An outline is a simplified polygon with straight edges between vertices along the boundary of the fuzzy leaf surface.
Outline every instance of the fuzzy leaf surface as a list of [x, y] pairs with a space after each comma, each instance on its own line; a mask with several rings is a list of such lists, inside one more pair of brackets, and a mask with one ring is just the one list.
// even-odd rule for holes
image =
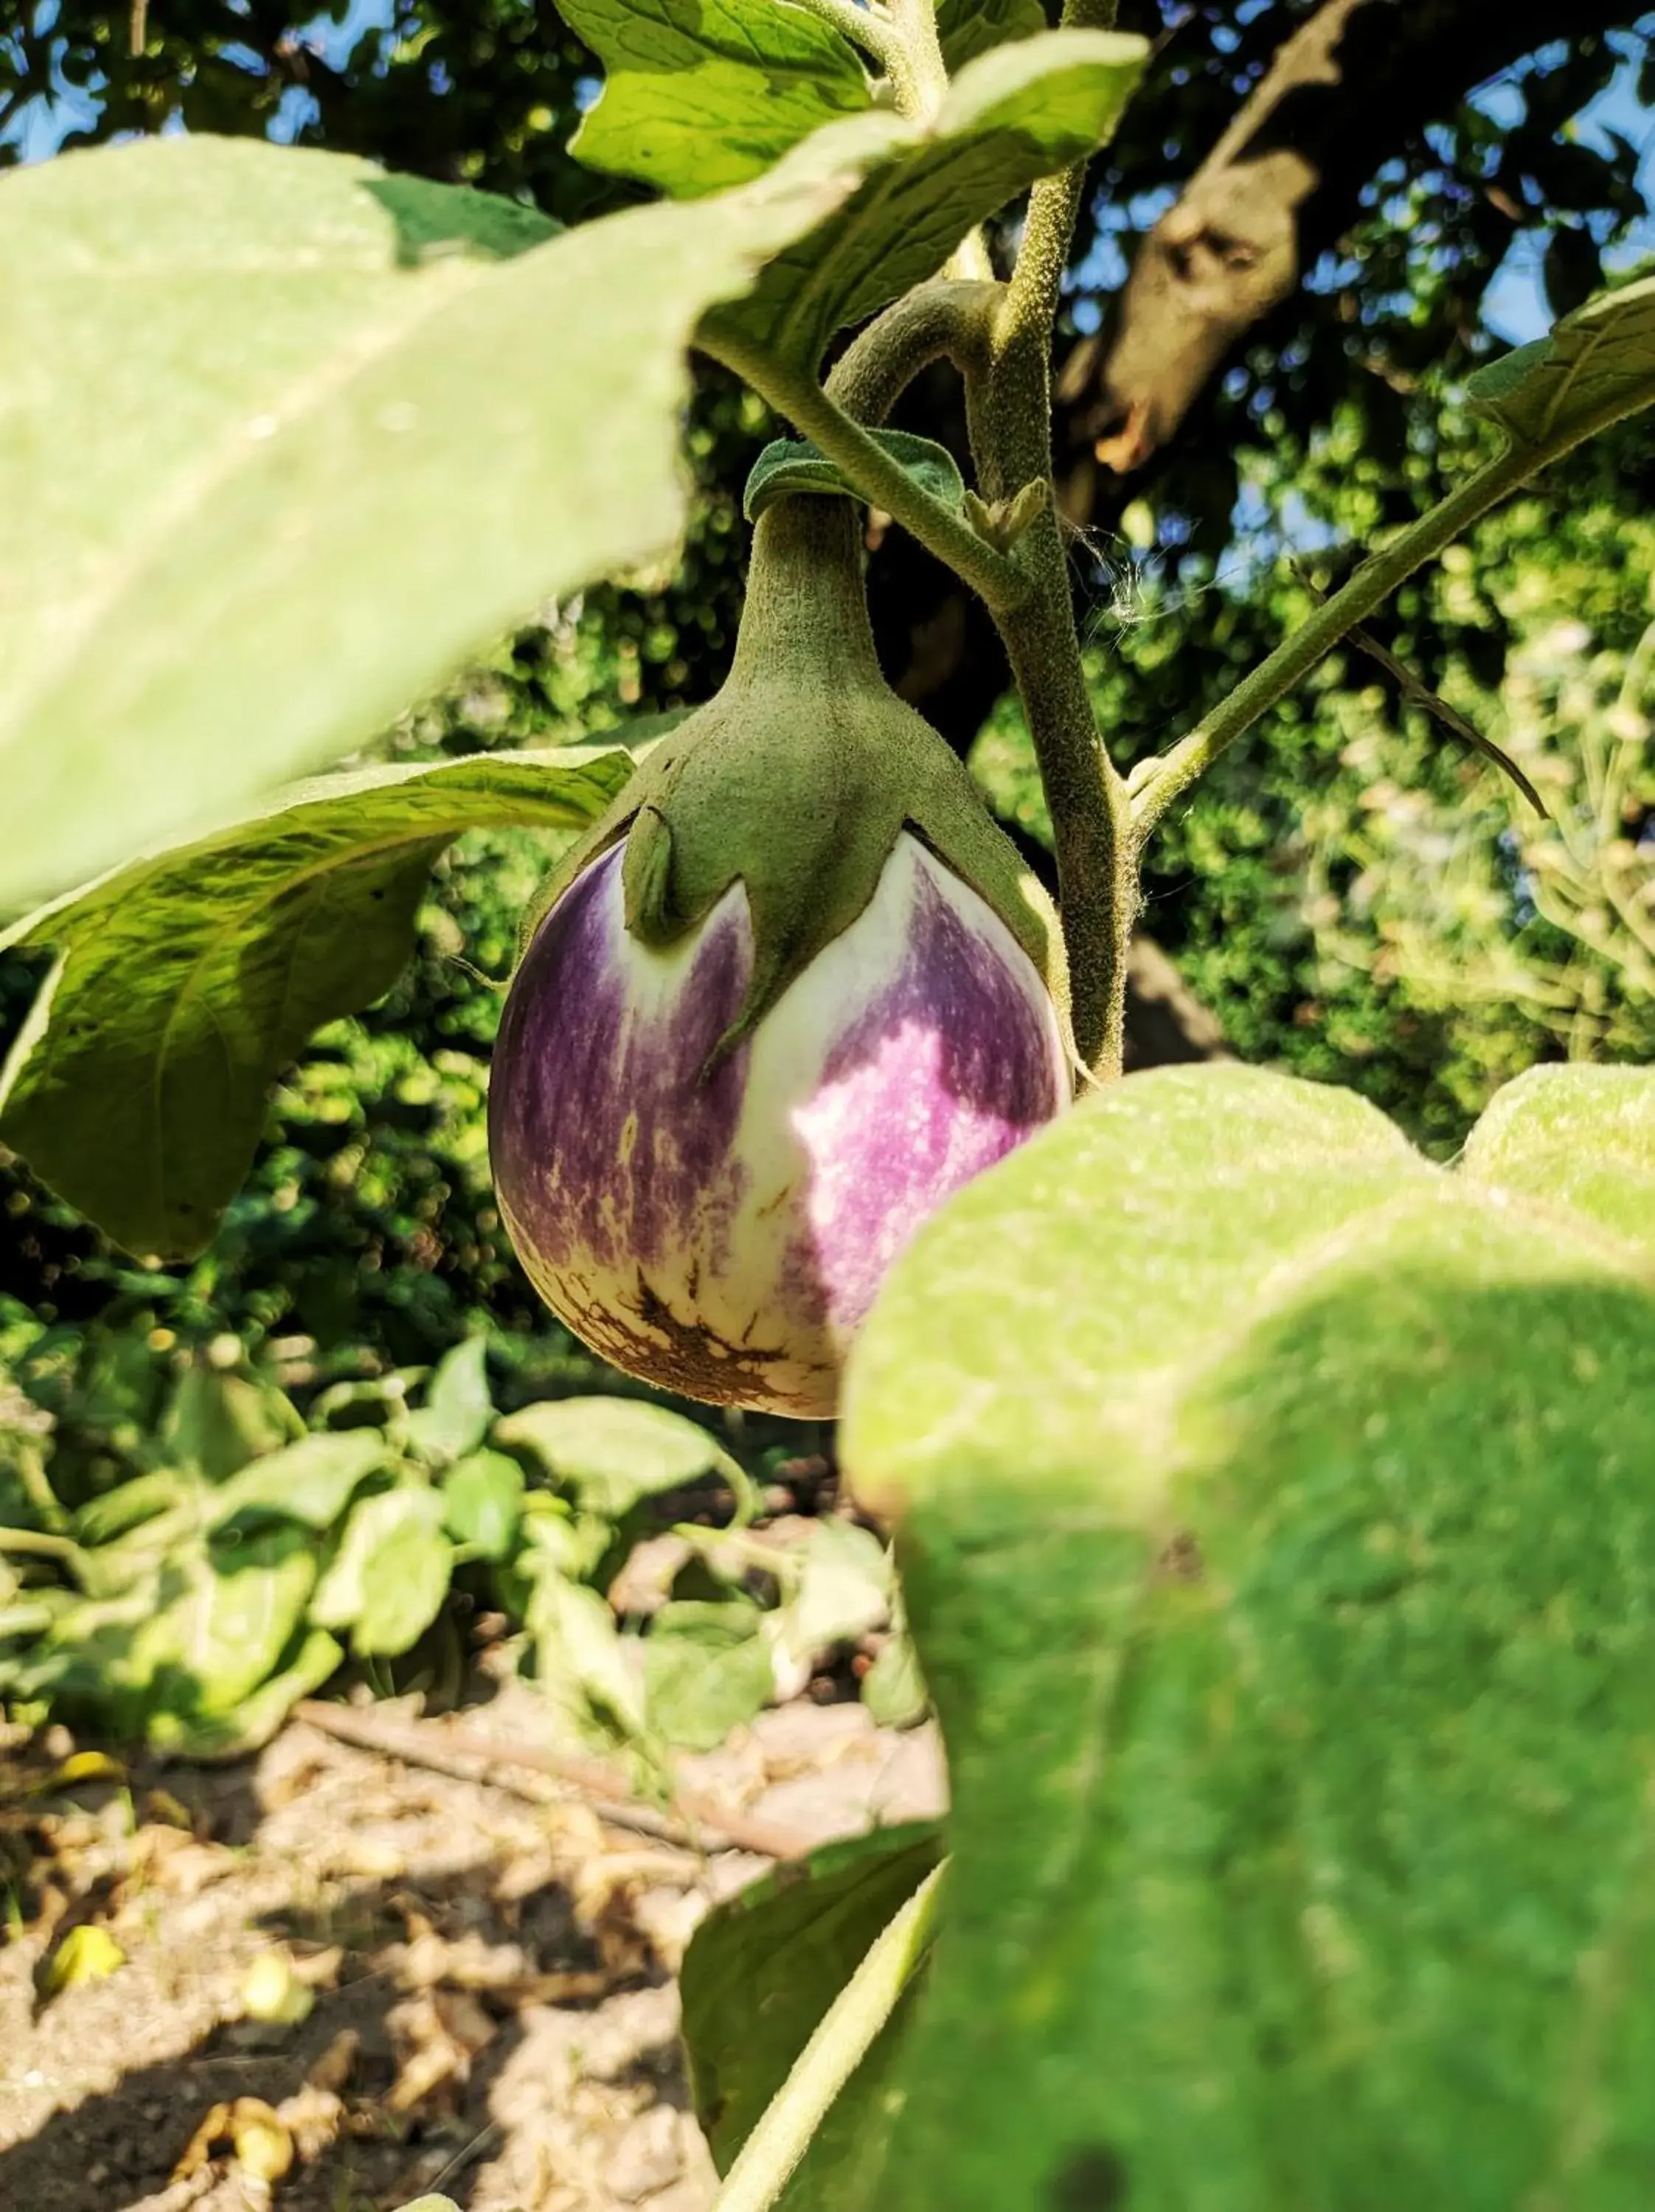
[[[811, 441], [796, 440], [774, 441], [761, 452], [749, 475], [744, 494], [743, 512], [747, 521], [756, 521], [765, 507], [782, 496], [800, 493], [847, 495], [851, 492], [836, 465]], [[958, 464], [948, 449], [933, 441], [906, 431], [877, 430], [873, 438], [930, 495], [957, 509], [962, 506], [964, 485]]]
[[1128, 34], [1066, 28], [985, 52], [959, 73], [936, 116], [927, 124], [908, 123], [883, 110], [855, 126], [884, 139], [884, 154], [846, 203], [770, 261], [748, 296], [712, 311], [703, 321], [715, 346], [720, 332], [813, 370], [835, 331], [864, 318], [940, 269], [969, 230], [1037, 179], [1086, 156], [1109, 139], [1145, 63], [1145, 43]]
[[1460, 1174], [1588, 1215], [1616, 1237], [1635, 1242], [1655, 1260], [1655, 1071], [1579, 1064], [1536, 1067], [1499, 1091], [1471, 1134], [1457, 1166]]
[[57, 945], [61, 954], [0, 1077], [0, 1135], [58, 1193], [131, 1251], [189, 1255], [206, 1243], [252, 1162], [271, 1082], [318, 1026], [368, 1004], [389, 988], [414, 950], [416, 919], [433, 860], [463, 830], [484, 825], [576, 830], [597, 817], [629, 776], [624, 753], [587, 757], [493, 754], [417, 768], [382, 767], [310, 782], [231, 829], [137, 861], [39, 910], [0, 939], [0, 947]]
[[594, 169], [639, 178], [676, 198], [697, 198], [742, 183], [765, 170], [812, 131], [841, 117], [866, 112], [871, 104], [867, 72], [855, 48], [832, 27], [786, 0], [559, 0], [559, 12], [605, 64], [605, 88], [571, 141], [569, 152]]
[[1655, 1920], [1649, 1913], [1647, 1684], [1655, 1668], [1655, 1267], [1623, 1224], [1428, 1164], [1354, 1096], [1238, 1067], [1136, 1075], [1068, 1115], [941, 1210], [896, 1265], [850, 1363], [841, 1450], [861, 1495], [899, 1515], [908, 1614], [951, 1752], [952, 1863], [946, 1925], [891, 2078], [902, 2108], [871, 2195], [893, 2212], [1119, 2202], [1142, 2212], [1402, 2203], [1433, 2212], [1505, 2212], [1520, 2202], [1610, 2212], [1632, 2204], [1655, 2152], [1646, 2073], [1655, 2036]]
[[1477, 411], [1496, 422], [1518, 447], [1548, 447], [1565, 445], [1655, 402], [1655, 278], [1647, 278], [1594, 298], [1556, 324], [1548, 336], [1521, 347], [1475, 373], [1468, 380], [1466, 393]]
[[705, 307], [746, 289], [758, 264], [818, 224], [855, 185], [883, 137], [868, 116], [813, 139], [750, 187], [707, 205], [633, 209], [552, 238], [541, 217], [473, 192], [385, 174], [355, 157], [190, 134], [70, 155], [8, 176], [0, 241], [0, 485], [8, 526], [0, 549], [0, 771], [7, 794], [0, 912], [164, 838], [222, 818], [258, 792], [355, 748], [472, 653], [545, 599], [671, 548], [682, 524], [685, 484], [677, 456], [689, 337]]

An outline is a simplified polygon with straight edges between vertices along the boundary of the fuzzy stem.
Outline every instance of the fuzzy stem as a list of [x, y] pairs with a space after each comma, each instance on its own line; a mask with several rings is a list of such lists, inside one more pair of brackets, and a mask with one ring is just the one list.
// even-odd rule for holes
[[837, 31], [871, 57], [891, 80], [901, 100], [898, 74], [904, 64], [903, 40], [886, 9], [882, 6], [862, 6], [855, 0], [793, 0], [794, 3]]
[[940, 358], [946, 358], [963, 372], [980, 373], [986, 368], [992, 319], [1002, 289], [995, 283], [941, 278], [922, 284], [891, 305], [859, 335], [833, 368], [825, 386], [828, 398], [864, 426], [883, 422], [903, 391], [923, 369]]
[[[920, 120], [928, 119], [940, 106], [947, 93], [949, 81], [940, 47], [935, 0], [890, 0], [890, 12], [902, 52], [904, 70], [912, 88], [913, 109], [902, 109]], [[901, 106], [904, 92], [903, 82], [892, 72], [892, 83]]]
[[892, 0], [892, 4], [860, 5], [857, 0], [794, 0], [795, 3], [836, 29], [872, 57], [888, 78], [897, 112], [910, 119], [924, 123], [937, 111], [947, 92], [948, 78], [942, 59], [933, 0]]
[[[1123, 1071], [1127, 956], [1138, 902], [1135, 848], [1129, 836], [1126, 788], [1101, 742], [1086, 683], [1074, 622], [1065, 549], [1054, 504], [1037, 515], [1018, 550], [1032, 588], [1020, 604], [993, 610], [1026, 714], [1052, 824], [1077, 1047], [1094, 1078], [1108, 1081]], [[985, 370], [967, 373], [968, 409], [983, 495], [990, 501], [1012, 499], [1028, 483], [1052, 481], [1050, 350], [1062, 278], [1084, 183], [1084, 162], [1035, 186], [1016, 270], [998, 301]], [[1069, 1], [1063, 21], [1108, 27], [1114, 21], [1114, 0]]]
[[862, 2059], [927, 1954], [935, 1927], [946, 1861], [927, 1877], [877, 1938], [822, 2021], [744, 2146], [715, 2199], [712, 2212], [765, 2212], [777, 2202], [800, 2162], [822, 2119]]
[[855, 509], [848, 499], [802, 494], [780, 498], [761, 514], [754, 527], [746, 605], [739, 630], [729, 681], [763, 684], [806, 642], [818, 665], [831, 665], [848, 684], [883, 685], [861, 577]]
[[972, 586], [993, 610], [1011, 606], [1026, 595], [1029, 585], [1021, 565], [988, 545], [961, 514], [927, 492], [879, 443], [818, 385], [811, 374], [717, 327], [703, 331], [697, 343], [747, 383], [840, 468], [845, 479], [861, 497], [889, 514]]

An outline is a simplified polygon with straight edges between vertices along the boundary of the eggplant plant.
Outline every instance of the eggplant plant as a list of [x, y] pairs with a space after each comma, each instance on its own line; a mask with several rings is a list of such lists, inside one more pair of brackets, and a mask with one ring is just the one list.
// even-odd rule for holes
[[[1198, 778], [1405, 578], [1561, 453], [1655, 398], [1655, 282], [1604, 295], [1470, 380], [1492, 454], [1442, 503], [1390, 535], [1234, 690], [1127, 774], [1088, 705], [1051, 465], [1051, 340], [1076, 207], [1146, 58], [1104, 0], [1068, 0], [1060, 28], [1019, 0], [561, 0], [607, 73], [574, 151], [662, 197], [557, 236], [531, 210], [326, 155], [191, 137], [69, 155], [0, 183], [0, 471], [9, 526], [0, 557], [0, 902], [44, 899], [4, 939], [57, 955], [0, 1086], [0, 1139], [137, 1256], [200, 1251], [248, 1167], [271, 1083], [314, 1029], [389, 988], [432, 860], [467, 827], [524, 825], [569, 840], [526, 924], [493, 1077], [490, 1132], [501, 1203], [527, 1272], [556, 1312], [619, 1365], [716, 1402], [842, 1417], [842, 1456], [860, 1502], [896, 1533], [906, 1618], [947, 1740], [953, 1805], [944, 1832], [874, 1833], [719, 1908], [685, 1965], [685, 2041], [727, 2212], [1188, 2212], [1336, 2206], [1615, 2212], [1649, 2197], [1648, 1692], [1655, 1665], [1655, 1079], [1642, 1071], [1536, 1070], [1501, 1094], [1452, 1168], [1431, 1166], [1354, 1096], [1238, 1068], [1122, 1076], [1125, 968], [1145, 845]], [[593, 746], [283, 779], [342, 760], [525, 609], [670, 552], [685, 510], [676, 442], [691, 349], [733, 370], [791, 429], [754, 471], [751, 592], [729, 683], [689, 719]], [[1055, 911], [940, 741], [879, 677], [859, 574], [863, 507], [910, 532], [982, 598], [1002, 635], [1041, 771], [1056, 845]], [[921, 370], [946, 362], [963, 380], [973, 476], [885, 418]], [[1013, 260], [995, 263], [981, 227], [1026, 195]]]

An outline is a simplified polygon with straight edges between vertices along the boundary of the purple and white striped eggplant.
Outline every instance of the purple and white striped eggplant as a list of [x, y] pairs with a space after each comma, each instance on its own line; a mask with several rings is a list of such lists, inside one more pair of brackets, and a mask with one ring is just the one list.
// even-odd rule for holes
[[623, 1370], [697, 1398], [806, 1418], [832, 1414], [843, 1358], [891, 1261], [927, 1214], [1058, 1111], [1070, 1097], [1072, 1058], [1056, 920], [945, 743], [885, 687], [874, 661], [844, 501], [788, 500], [761, 518], [735, 666], [723, 691], [653, 751], [612, 811], [554, 875], [504, 1007], [490, 1085], [490, 1151], [502, 1213], [525, 1268], [548, 1305], [586, 1342]]

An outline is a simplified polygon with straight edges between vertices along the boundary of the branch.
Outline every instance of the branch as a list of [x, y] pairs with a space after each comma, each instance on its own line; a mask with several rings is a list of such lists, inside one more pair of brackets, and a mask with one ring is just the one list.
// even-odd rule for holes
[[672, 1811], [665, 1814], [630, 1801], [626, 1778], [600, 1761], [501, 1741], [476, 1731], [428, 1722], [403, 1724], [373, 1713], [307, 1698], [294, 1707], [293, 1718], [355, 1748], [470, 1779], [488, 1779], [502, 1767], [535, 1773], [591, 1802], [602, 1820], [696, 1848], [714, 1848], [721, 1837], [726, 1846], [786, 1861], [804, 1856], [812, 1844], [797, 1832], [747, 1815], [700, 1791], [674, 1786]]
[[[1068, 355], [1059, 383], [1059, 400], [1071, 411], [1070, 440], [1118, 472], [1138, 469], [1171, 440], [1207, 384], [1244, 337], [1293, 293], [1319, 252], [1336, 240], [1356, 210], [1360, 191], [1387, 158], [1408, 150], [1428, 121], [1448, 119], [1467, 92], [1559, 33], [1555, 0], [1326, 0], [1277, 50], [1266, 73], [1170, 210], [1143, 240], [1107, 337], [1083, 340]], [[1633, 0], [1577, 0], [1567, 26], [1571, 39], [1639, 19]]]
[[1171, 750], [1135, 773], [1131, 811], [1135, 836], [1141, 845], [1173, 803], [1349, 631], [1388, 598], [1409, 575], [1445, 547], [1540, 466], [1531, 448], [1509, 452], [1479, 471], [1456, 491], [1397, 537], [1391, 545], [1365, 561], [1349, 579]]

